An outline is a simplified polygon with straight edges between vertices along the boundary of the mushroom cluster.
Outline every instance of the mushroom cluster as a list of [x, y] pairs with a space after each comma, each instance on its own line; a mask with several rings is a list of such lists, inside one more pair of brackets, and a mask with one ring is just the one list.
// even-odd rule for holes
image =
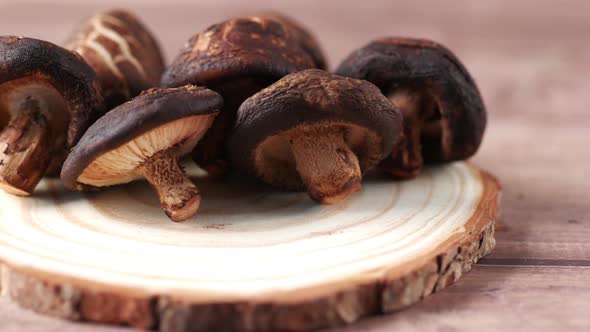
[[163, 87], [176, 87], [188, 84], [203, 85], [221, 94], [224, 100], [224, 107], [212, 127], [195, 149], [193, 155], [194, 161], [213, 176], [218, 177], [226, 173], [228, 166], [226, 151], [226, 141], [232, 130], [238, 109], [244, 100], [288, 74], [311, 68], [325, 68], [325, 59], [315, 39], [307, 30], [291, 19], [276, 13], [263, 13], [265, 14], [235, 18], [213, 25], [191, 37], [164, 73], [161, 82]]
[[43, 175], [58, 173], [69, 151], [77, 142], [89, 126], [106, 111], [151, 87], [157, 86], [164, 66], [162, 56], [154, 37], [134, 15], [125, 11], [115, 10], [98, 13], [82, 25], [71, 42], [65, 48], [37, 39], [10, 36], [0, 37], [0, 125], [3, 129], [0, 135], [0, 187], [8, 193], [25, 196], [32, 193]]
[[303, 26], [291, 18], [272, 12], [234, 18], [215, 24], [192, 36], [167, 68], [155, 38], [138, 18], [125, 11], [114, 10], [99, 13], [84, 22], [64, 48], [39, 40], [16, 37], [0, 37], [0, 176], [0, 187], [11, 194], [30, 195], [43, 175], [61, 167], [61, 178], [66, 188], [80, 191], [127, 183], [143, 177], [150, 183], [159, 197], [161, 208], [172, 221], [183, 221], [196, 214], [201, 200], [200, 191], [178, 161], [188, 155], [212, 177], [219, 179], [230, 170], [252, 176], [277, 188], [306, 191], [313, 200], [323, 204], [334, 204], [360, 190], [363, 175], [376, 167], [400, 179], [418, 176], [425, 164], [447, 162], [470, 158], [481, 144], [486, 122], [485, 108], [479, 90], [466, 68], [450, 50], [432, 41], [407, 38], [382, 38], [354, 51], [331, 74], [318, 40]]

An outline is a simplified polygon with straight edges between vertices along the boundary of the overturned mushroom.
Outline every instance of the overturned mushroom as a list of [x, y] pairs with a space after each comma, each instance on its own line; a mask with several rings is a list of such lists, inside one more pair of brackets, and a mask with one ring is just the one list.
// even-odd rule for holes
[[210, 126], [222, 105], [222, 98], [216, 93], [203, 87], [185, 86], [180, 88], [160, 89], [150, 89], [128, 102], [112, 110], [95, 122], [84, 135], [67, 158], [62, 169], [61, 178], [67, 188], [74, 190], [83, 190], [125, 183], [142, 177], [148, 180], [158, 194], [162, 210], [174, 221], [182, 221], [194, 215], [200, 206], [200, 192], [178, 164], [177, 159], [191, 151]]
[[61, 164], [66, 151], [74, 144], [93, 121], [102, 114], [102, 102], [95, 73], [78, 55], [48, 42], [34, 39], [18, 37], [0, 37], [0, 125], [3, 129], [0, 135], [0, 187], [11, 194], [22, 195], [30, 195], [51, 163]]
[[413, 177], [420, 173], [423, 163], [434, 163], [465, 159], [473, 155], [480, 145], [486, 125], [486, 113], [482, 98], [476, 84], [464, 66], [451, 51], [439, 44], [428, 40], [401, 38], [386, 38], [372, 42], [348, 56], [335, 72], [340, 75], [367, 80], [378, 86], [389, 99], [400, 108], [404, 116], [404, 140], [382, 164], [383, 169], [400, 178]]
[[378, 88], [369, 82], [336, 76], [320, 70], [306, 70], [287, 76], [246, 100], [239, 109], [233, 135], [229, 139], [228, 148], [231, 159], [237, 168], [255, 175], [263, 181], [275, 186], [298, 190], [306, 188], [311, 198], [323, 204], [336, 203], [361, 188], [362, 174], [373, 167], [389, 153], [401, 134], [402, 116], [395, 106], [382, 95]]
[[163, 57], [157, 42], [153, 35], [138, 18], [126, 11], [120, 10], [113, 10], [99, 13], [84, 22], [66, 47], [78, 52], [97, 74], [105, 100], [107, 109], [111, 109], [139, 94], [144, 90], [158, 86], [161, 75], [164, 69]]
[[233, 19], [214, 25], [192, 37], [163, 75], [162, 85], [168, 87], [180, 86], [186, 84], [204, 85], [220, 93], [224, 99], [224, 108], [212, 127], [197, 147], [193, 155], [196, 162], [214, 176], [223, 174], [226, 168], [225, 144], [226, 138], [234, 124], [236, 110], [245, 99], [289, 73], [315, 67], [315, 62], [311, 55], [301, 47], [301, 43], [293, 29], [279, 21], [267, 18], [251, 17]]

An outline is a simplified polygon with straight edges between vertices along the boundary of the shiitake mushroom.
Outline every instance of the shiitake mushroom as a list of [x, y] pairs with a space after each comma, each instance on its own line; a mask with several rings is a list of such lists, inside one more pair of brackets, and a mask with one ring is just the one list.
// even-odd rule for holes
[[0, 187], [7, 192], [18, 195], [30, 195], [51, 164], [60, 165], [66, 153], [78, 140], [91, 123], [103, 113], [103, 103], [97, 78], [91, 67], [77, 54], [48, 42], [30, 38], [7, 36], [0, 39], [0, 124], [3, 128], [0, 134]]
[[203, 85], [221, 94], [224, 99], [224, 107], [211, 129], [197, 146], [193, 154], [194, 160], [212, 176], [219, 177], [225, 173], [228, 165], [225, 151], [226, 139], [233, 127], [237, 110], [243, 101], [257, 92], [288, 74], [325, 64], [323, 55], [310, 35], [305, 36], [306, 30], [284, 16], [259, 15], [232, 19], [213, 25], [192, 37], [164, 73], [161, 83], [166, 87], [173, 87], [189, 84]]
[[419, 174], [424, 163], [440, 163], [466, 159], [475, 154], [481, 143], [486, 125], [486, 113], [484, 104], [476, 83], [460, 60], [449, 50], [441, 44], [429, 40], [406, 38], [383, 38], [371, 42], [365, 46], [352, 52], [338, 67], [337, 74], [358, 79], [368, 80], [378, 86], [389, 99], [400, 108], [404, 116], [404, 139], [380, 165], [384, 170], [399, 178], [411, 178]]
[[157, 41], [152, 32], [133, 14], [124, 10], [116, 9], [97, 13], [83, 22], [70, 39], [65, 47], [80, 54], [83, 58], [97, 74], [107, 111], [136, 96], [145, 90], [159, 86], [160, 78], [164, 69], [164, 59]]
[[254, 175], [263, 181], [277, 187], [295, 190], [306, 190], [311, 198], [323, 204], [331, 204], [340, 201], [361, 188], [362, 174], [369, 170], [389, 154], [400, 136], [402, 127], [402, 116], [396, 107], [370, 82], [337, 76], [321, 70], [311, 69], [288, 75], [249, 98], [239, 108], [235, 127], [228, 143], [228, 149], [232, 164], [244, 172]]
[[72, 190], [86, 190], [126, 183], [141, 178], [146, 178], [158, 194], [161, 208], [172, 221], [184, 221], [196, 213], [200, 204], [200, 194], [199, 190], [178, 164], [177, 159], [190, 152], [209, 128], [224, 103], [220, 95], [206, 88], [189, 85], [178, 88], [156, 88], [148, 90], [131, 100], [115, 108], [96, 121], [85, 133], [64, 162], [61, 174], [61, 178], [65, 186]]

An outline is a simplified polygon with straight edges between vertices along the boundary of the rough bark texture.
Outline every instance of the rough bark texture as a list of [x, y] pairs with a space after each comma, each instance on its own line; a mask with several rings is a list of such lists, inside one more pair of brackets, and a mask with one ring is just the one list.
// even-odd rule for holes
[[[395, 315], [365, 320], [336, 332], [378, 332], [471, 331], [486, 332], [528, 330], [539, 332], [570, 331], [590, 332], [590, 240], [590, 187], [584, 177], [590, 164], [589, 146], [579, 144], [587, 141], [590, 122], [587, 91], [590, 87], [588, 17], [582, 13], [590, 12], [590, 2], [581, 0], [568, 1], [568, 6], [557, 6], [554, 0], [493, 0], [479, 6], [468, 0], [458, 0], [452, 8], [446, 2], [427, 0], [408, 2], [380, 2], [359, 6], [357, 1], [282, 1], [256, 0], [257, 8], [275, 8], [300, 20], [320, 37], [333, 65], [337, 65], [352, 49], [375, 37], [394, 33], [435, 38], [457, 52], [477, 80], [489, 111], [490, 123], [481, 148], [475, 158], [476, 163], [494, 171], [505, 185], [502, 196], [502, 229], [496, 228], [497, 247], [454, 286]], [[253, 11], [253, 2], [232, 3], [208, 0], [199, 1], [173, 0], [165, 6], [154, 0], [143, 1], [140, 9], [137, 2], [128, 0], [88, 0], [73, 6], [71, 0], [35, 1], [34, 11], [29, 1], [4, 1], [1, 6], [4, 13], [0, 26], [5, 33], [37, 36], [42, 39], [62, 41], [76, 22], [99, 6], [105, 8], [112, 6], [136, 8], [149, 25], [155, 27], [170, 60], [191, 32], [232, 14]], [[6, 298], [0, 298], [0, 331], [5, 332], [133, 332], [129, 329], [78, 323], [45, 317], [20, 308]], [[572, 9], [581, 14], [572, 16]]]
[[62, 277], [23, 271], [5, 266], [3, 290], [22, 306], [43, 313], [64, 318], [114, 324], [124, 324], [146, 329], [151, 328], [169, 332], [202, 331], [303, 331], [338, 326], [353, 322], [364, 316], [393, 312], [406, 307], [454, 283], [483, 256], [491, 252], [495, 245], [494, 230], [498, 212], [500, 185], [491, 175], [481, 172], [485, 188], [478, 208], [465, 226], [465, 231], [454, 235], [425, 257], [418, 257], [406, 266], [385, 266], [369, 280], [361, 282], [352, 281], [348, 284], [335, 287], [332, 293], [316, 295], [312, 291], [300, 300], [286, 302], [266, 300], [262, 301], [215, 303], [196, 303], [163, 295], [143, 294], [124, 290], [117, 293], [112, 287], [89, 284], [84, 281], [67, 281]]
[[7, 291], [8, 295], [22, 306], [38, 312], [66, 319], [93, 321], [112, 324], [124, 324], [146, 329], [154, 327], [155, 323], [153, 312], [154, 301], [151, 297], [141, 298], [135, 298], [103, 291], [92, 290], [65, 283], [59, 283], [20, 273], [7, 268], [3, 271], [6, 275], [3, 280], [8, 284]]

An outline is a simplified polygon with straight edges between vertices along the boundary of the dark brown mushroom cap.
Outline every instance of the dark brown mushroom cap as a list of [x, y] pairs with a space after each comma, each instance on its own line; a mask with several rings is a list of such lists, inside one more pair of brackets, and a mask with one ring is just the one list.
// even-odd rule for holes
[[279, 21], [270, 19], [252, 17], [254, 18], [238, 18], [226, 21], [212, 26], [192, 37], [164, 73], [161, 81], [163, 86], [172, 87], [188, 84], [205, 84], [210, 81], [231, 77], [244, 77], [251, 76], [265, 78], [273, 81], [293, 72], [315, 67], [314, 60], [300, 45], [299, 41], [292, 30]]
[[327, 69], [327, 62], [325, 56], [319, 43], [312, 33], [296, 20], [281, 13], [269, 11], [260, 13], [257, 17], [262, 17], [276, 20], [281, 22], [288, 26], [292, 29], [302, 48], [311, 55], [315, 63], [317, 69], [321, 69], [323, 70]]
[[67, 188], [76, 189], [76, 181], [80, 175], [89, 164], [102, 154], [116, 148], [149, 131], [164, 124], [186, 117], [196, 115], [204, 115], [217, 113], [224, 103], [220, 95], [208, 89], [189, 85], [178, 88], [156, 88], [148, 90], [137, 97], [112, 110], [98, 120], [91, 126], [73, 149], [64, 163], [61, 174], [61, 178]]
[[344, 76], [367, 80], [378, 86], [386, 95], [398, 88], [411, 88], [430, 95], [438, 104], [442, 122], [443, 136], [440, 142], [423, 142], [423, 152], [425, 161], [438, 162], [464, 159], [474, 154], [481, 143], [486, 124], [486, 113], [482, 98], [475, 82], [465, 67], [451, 51], [439, 44], [428, 40], [403, 38], [384, 38], [372, 42], [362, 48], [351, 53], [339, 66], [335, 73]]
[[402, 117], [399, 111], [379, 90], [376, 86], [366, 81], [337, 76], [321, 70], [311, 69], [288, 75], [270, 86], [249, 98], [239, 108], [234, 131], [228, 142], [228, 149], [232, 162], [242, 170], [256, 175], [254, 153], [258, 146], [268, 138], [294, 128], [323, 124], [328, 125], [352, 125], [364, 128], [381, 138], [381, 147], [375, 147], [379, 155], [377, 161], [359, 157], [359, 163], [362, 171], [366, 171], [391, 151], [400, 136], [402, 124]]
[[139, 94], [146, 89], [158, 86], [164, 67], [164, 59], [158, 43], [148, 28], [134, 15], [127, 11], [116, 9], [98, 13], [84, 22], [77, 32], [70, 40], [67, 47], [79, 53], [97, 73], [108, 108], [113, 108]]
[[67, 141], [68, 147], [73, 146], [91, 123], [103, 113], [103, 102], [94, 71], [76, 54], [51, 43], [35, 39], [11, 36], [0, 36], [0, 84], [26, 77], [31, 77], [48, 82], [61, 94], [68, 108], [70, 118], [67, 135]]

